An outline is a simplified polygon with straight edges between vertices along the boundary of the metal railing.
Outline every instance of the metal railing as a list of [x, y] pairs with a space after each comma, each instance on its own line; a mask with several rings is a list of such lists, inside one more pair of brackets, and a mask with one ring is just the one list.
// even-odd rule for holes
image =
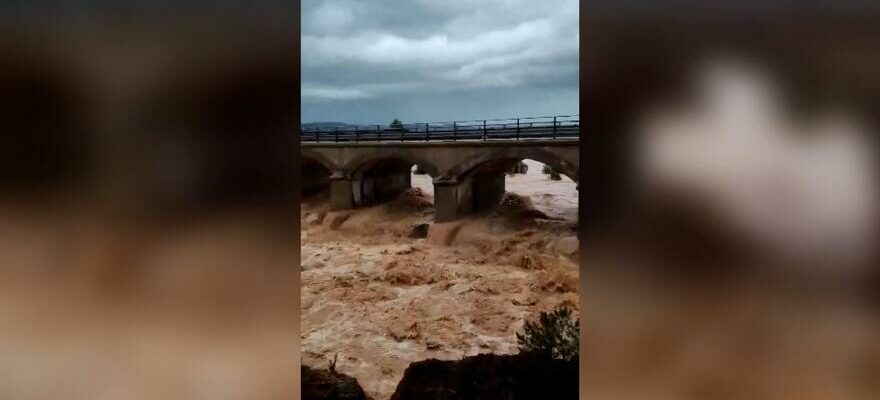
[[300, 128], [300, 141], [305, 142], [346, 142], [357, 143], [361, 142], [464, 141], [515, 140], [548, 139], [578, 139], [580, 131], [579, 124], [579, 115], [565, 116], [514, 118], [404, 124], [396, 126], [386, 125], [353, 125], [326, 127]]

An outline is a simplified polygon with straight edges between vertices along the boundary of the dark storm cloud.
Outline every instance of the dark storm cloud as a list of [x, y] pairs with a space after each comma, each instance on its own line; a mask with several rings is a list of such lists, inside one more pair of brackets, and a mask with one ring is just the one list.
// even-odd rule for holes
[[423, 0], [387, 0], [365, 1], [333, 0], [303, 0], [302, 5], [302, 114], [304, 121], [384, 122], [390, 117], [424, 120], [540, 115], [578, 112], [578, 2], [574, 0], [537, 1], [529, 0], [457, 0], [445, 1]]

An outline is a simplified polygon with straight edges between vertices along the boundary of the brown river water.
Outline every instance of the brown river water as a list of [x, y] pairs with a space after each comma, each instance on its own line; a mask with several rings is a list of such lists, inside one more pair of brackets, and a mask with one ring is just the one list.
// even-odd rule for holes
[[578, 256], [565, 254], [555, 248], [559, 238], [576, 236], [577, 199], [573, 181], [548, 181], [538, 167], [530, 166], [529, 174], [508, 177], [508, 188], [529, 187], [532, 191], [526, 193], [536, 208], [558, 219], [539, 224], [527, 222], [513, 225], [503, 218], [476, 217], [465, 221], [452, 243], [447, 246], [429, 240], [408, 238], [413, 225], [431, 222], [430, 177], [414, 175], [412, 190], [391, 203], [355, 211], [338, 229], [308, 223], [307, 216], [328, 210], [326, 202], [319, 199], [302, 205], [301, 258], [302, 364], [324, 369], [335, 356], [337, 370], [355, 377], [369, 395], [377, 399], [389, 398], [410, 362], [432, 358], [449, 360], [482, 353], [510, 354], [518, 352], [515, 334], [521, 329], [525, 320], [561, 305], [578, 310]]

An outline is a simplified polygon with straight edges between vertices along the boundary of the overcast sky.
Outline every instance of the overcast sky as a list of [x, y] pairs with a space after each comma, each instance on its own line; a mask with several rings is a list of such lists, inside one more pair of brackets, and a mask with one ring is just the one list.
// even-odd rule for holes
[[471, 119], [578, 114], [579, 31], [578, 0], [302, 0], [302, 122], [333, 121], [353, 123], [388, 123], [395, 117], [407, 122], [445, 121]]

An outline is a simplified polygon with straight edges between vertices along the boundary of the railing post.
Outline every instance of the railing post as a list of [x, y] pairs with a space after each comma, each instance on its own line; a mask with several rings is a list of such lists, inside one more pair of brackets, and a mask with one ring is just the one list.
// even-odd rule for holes
[[517, 118], [516, 123], [516, 140], [518, 141], [520, 138], [520, 120], [521, 119]]
[[426, 136], [425, 141], [428, 142], [429, 140], [429, 123], [426, 123]]
[[484, 142], [487, 138], [486, 121], [485, 119], [483, 122], [483, 140]]
[[334, 128], [334, 142], [338, 142], [338, 126], [337, 126], [335, 127]]
[[404, 142], [404, 135], [406, 131], [406, 128], [404, 127], [402, 127], [400, 133], [400, 141], [403, 142]]
[[556, 139], [557, 135], [557, 118], [555, 115], [553, 118], [553, 139]]
[[455, 120], [453, 123], [453, 141], [456, 141], [457, 137], [457, 123]]
[[355, 130], [355, 142], [356, 144], [359, 140], [359, 126], [356, 125]]
[[319, 128], [316, 128], [315, 133], [315, 140], [316, 142], [320, 142], [320, 138], [319, 137], [320, 132]]

